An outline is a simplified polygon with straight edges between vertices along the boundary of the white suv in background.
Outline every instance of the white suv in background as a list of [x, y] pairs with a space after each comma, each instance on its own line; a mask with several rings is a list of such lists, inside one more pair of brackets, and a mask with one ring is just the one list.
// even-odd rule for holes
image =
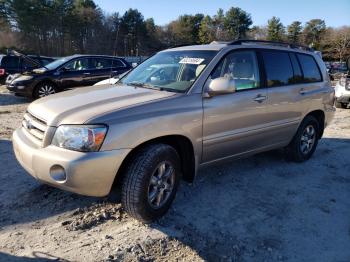
[[[345, 75], [341, 77], [341, 78], [337, 83], [335, 89], [335, 95], [336, 99], [335, 102], [335, 106], [338, 108], [347, 108], [350, 104], [350, 72], [348, 71], [349, 72]], [[347, 61], [347, 66], [349, 71], [350, 65], [350, 56]]]

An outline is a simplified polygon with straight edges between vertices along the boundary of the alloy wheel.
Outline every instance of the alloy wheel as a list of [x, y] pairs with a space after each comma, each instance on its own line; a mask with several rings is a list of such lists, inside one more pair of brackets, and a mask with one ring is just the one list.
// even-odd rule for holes
[[55, 88], [53, 86], [46, 84], [44, 85], [43, 85], [39, 88], [38, 92], [38, 96], [40, 97], [44, 97], [55, 93]]
[[175, 169], [170, 162], [166, 161], [162, 161], [156, 168], [151, 177], [148, 189], [148, 201], [152, 208], [158, 209], [162, 207], [166, 203], [170, 196], [174, 188], [175, 182]]
[[304, 130], [301, 137], [300, 146], [301, 153], [305, 155], [309, 153], [312, 149], [315, 143], [316, 139], [316, 133], [315, 129], [313, 125], [308, 125]]

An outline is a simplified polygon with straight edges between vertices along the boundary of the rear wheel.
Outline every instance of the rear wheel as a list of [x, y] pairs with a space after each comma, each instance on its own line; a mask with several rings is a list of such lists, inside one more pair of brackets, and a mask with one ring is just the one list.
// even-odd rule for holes
[[44, 97], [50, 95], [54, 94], [57, 92], [57, 88], [56, 87], [53, 83], [47, 82], [42, 82], [44, 83], [39, 83], [36, 87], [34, 91], [33, 95], [35, 99]]
[[122, 203], [125, 210], [133, 217], [145, 223], [149, 223], [163, 216], [169, 209], [175, 197], [181, 175], [180, 160], [176, 150], [171, 146], [163, 144], [156, 144], [147, 146], [139, 151], [133, 158], [126, 170], [122, 185]]
[[319, 127], [320, 125], [315, 117], [311, 116], [307, 116], [303, 121], [293, 139], [286, 149], [286, 154], [287, 158], [293, 161], [298, 162], [302, 162], [308, 160], [313, 154], [317, 146], [320, 132]]

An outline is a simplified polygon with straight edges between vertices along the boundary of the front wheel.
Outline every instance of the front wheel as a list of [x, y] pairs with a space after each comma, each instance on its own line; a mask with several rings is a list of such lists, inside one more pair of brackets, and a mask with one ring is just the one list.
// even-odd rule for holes
[[129, 163], [123, 178], [122, 189], [122, 204], [127, 213], [133, 217], [145, 223], [149, 223], [163, 216], [169, 209], [175, 197], [181, 175], [180, 159], [176, 150], [171, 146], [163, 144], [156, 144], [147, 146], [139, 151]]
[[298, 130], [290, 144], [286, 148], [286, 153], [287, 159], [297, 162], [302, 162], [308, 160], [313, 154], [317, 146], [320, 132], [319, 127], [319, 123], [315, 117], [311, 116], [307, 116], [302, 122]]
[[36, 99], [41, 98], [50, 95], [55, 94], [57, 91], [57, 89], [55, 85], [51, 83], [45, 82], [43, 83], [39, 83], [36, 87], [34, 91], [33, 96]]

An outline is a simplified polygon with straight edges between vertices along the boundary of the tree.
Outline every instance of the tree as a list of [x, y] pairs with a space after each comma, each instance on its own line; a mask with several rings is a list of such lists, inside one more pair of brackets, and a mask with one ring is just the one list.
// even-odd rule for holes
[[199, 29], [204, 16], [203, 14], [198, 14], [194, 15], [184, 15], [180, 16], [177, 20], [173, 21], [168, 25], [167, 29], [172, 36], [171, 37], [172, 41], [171, 45], [178, 45], [195, 44], [200, 42], [199, 39]]
[[284, 37], [285, 30], [283, 25], [280, 21], [280, 19], [274, 16], [269, 20], [268, 19], [267, 37], [268, 40], [273, 41], [282, 41]]
[[250, 14], [249, 14], [243, 10], [237, 7], [232, 7], [225, 13], [224, 24], [225, 28], [228, 32], [229, 37], [233, 40], [237, 39], [244, 38], [249, 30], [249, 28], [252, 24], [252, 22]]
[[302, 32], [302, 23], [298, 21], [293, 21], [287, 28], [287, 38], [290, 43], [295, 43], [295, 44], [299, 43], [301, 39], [300, 39]]
[[328, 58], [334, 58], [331, 60], [337, 60], [341, 62], [345, 61], [350, 55], [350, 27], [348, 26], [344, 26], [336, 29], [332, 28], [327, 28], [325, 33], [325, 37], [323, 39], [322, 44], [324, 51], [325, 56]]
[[308, 22], [307, 22], [303, 32], [304, 36], [304, 40], [306, 44], [318, 49], [320, 48], [320, 43], [324, 33], [325, 33], [326, 29], [326, 25], [324, 20], [318, 19], [313, 19]]
[[267, 38], [267, 27], [265, 26], [253, 26], [250, 30], [247, 35], [249, 39], [262, 40], [266, 40]]
[[209, 15], [205, 16], [201, 22], [199, 30], [199, 42], [203, 44], [212, 42], [215, 38], [216, 31], [214, 25], [213, 20]]
[[146, 37], [147, 33], [143, 15], [136, 9], [130, 9], [124, 13], [121, 19], [121, 27], [124, 37], [124, 55], [140, 55], [140, 48], [141, 44]]

